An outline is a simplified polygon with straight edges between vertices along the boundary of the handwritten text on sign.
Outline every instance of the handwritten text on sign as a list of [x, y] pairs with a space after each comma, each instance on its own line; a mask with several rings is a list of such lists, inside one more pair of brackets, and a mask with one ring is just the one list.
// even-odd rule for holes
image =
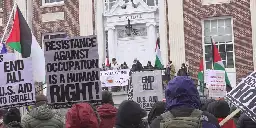
[[127, 69], [122, 69], [124, 70], [115, 70], [101, 71], [100, 74], [100, 78], [102, 86], [103, 87], [119, 86], [124, 86], [128, 85], [129, 79], [130, 75], [129, 77], [129, 71], [131, 70]]
[[32, 60], [30, 59], [22, 59], [24, 60], [19, 60], [7, 61], [0, 63], [0, 75], [1, 73], [0, 82], [0, 107], [6, 107], [17, 106], [28, 105], [34, 103], [35, 99], [35, 91], [32, 76]]
[[225, 71], [219, 70], [208, 70], [206, 71], [207, 73], [207, 79], [206, 83], [207, 87], [209, 90], [209, 97], [216, 98], [221, 97], [225, 97], [226, 95], [226, 88], [225, 75]]
[[140, 104], [140, 106], [144, 109], [148, 111], [150, 111], [150, 110], [154, 104], [156, 102], [162, 99], [163, 99], [162, 79], [162, 76], [161, 71], [147, 71], [145, 72], [137, 72], [133, 74], [132, 74], [133, 92], [133, 100]]
[[48, 40], [44, 42], [45, 44], [46, 71], [46, 78], [48, 86], [47, 90], [48, 98], [51, 104], [56, 105], [62, 105], [68, 102], [94, 101], [100, 101], [101, 99], [100, 73], [99, 67], [99, 62], [98, 49], [97, 43], [96, 36], [89, 36], [87, 37], [80, 37], [68, 39]]
[[233, 104], [244, 111], [248, 116], [249, 117], [255, 122], [256, 122], [256, 72], [254, 72], [248, 76], [239, 83], [232, 91], [227, 94], [227, 99]]

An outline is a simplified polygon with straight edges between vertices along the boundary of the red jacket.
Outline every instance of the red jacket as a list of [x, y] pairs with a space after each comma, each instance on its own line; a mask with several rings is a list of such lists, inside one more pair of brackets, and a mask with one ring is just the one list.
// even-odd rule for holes
[[78, 104], [74, 104], [68, 111], [66, 115], [66, 128], [98, 128], [99, 125], [98, 120], [96, 114], [91, 106], [87, 103], [76, 103]]
[[[224, 124], [221, 128], [236, 128], [236, 127], [235, 123], [233, 119], [230, 119], [229, 121]], [[219, 123], [225, 118], [218, 118]]]
[[113, 105], [109, 104], [104, 104], [100, 106], [97, 109], [97, 110], [99, 114], [101, 119], [100, 128], [113, 128], [115, 126], [116, 118], [117, 110]]

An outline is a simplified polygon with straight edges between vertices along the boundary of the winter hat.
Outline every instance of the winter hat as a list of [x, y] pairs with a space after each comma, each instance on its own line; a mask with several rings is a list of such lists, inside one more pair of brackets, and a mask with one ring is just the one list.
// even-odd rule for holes
[[226, 101], [222, 100], [217, 100], [219, 101], [215, 101], [211, 103], [210, 103], [207, 109], [208, 112], [212, 114], [217, 118], [226, 118], [230, 113], [230, 109], [229, 105]]
[[44, 95], [36, 95], [35, 100], [36, 98], [36, 107], [46, 104], [47, 104], [47, 97]]
[[5, 125], [7, 125], [13, 122], [21, 122], [21, 118], [20, 111], [16, 108], [13, 108], [9, 109], [9, 110], [4, 116], [3, 121]]
[[112, 97], [112, 93], [106, 90], [102, 91], [102, 103], [105, 104], [107, 103], [114, 104], [113, 101]]
[[165, 104], [166, 106], [165, 102], [161, 101], [157, 102], [156, 102], [150, 111], [148, 115], [148, 123], [151, 124], [151, 123], [155, 118], [159, 116], [165, 112]]

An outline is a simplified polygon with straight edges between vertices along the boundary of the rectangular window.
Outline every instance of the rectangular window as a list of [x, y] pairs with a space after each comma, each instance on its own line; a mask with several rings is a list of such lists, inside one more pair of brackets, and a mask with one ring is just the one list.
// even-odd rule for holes
[[[67, 38], [68, 37], [66, 33], [62, 32], [58, 32], [54, 33], [47, 33], [43, 34], [42, 39], [43, 42], [43, 40], [52, 39], [65, 38]], [[42, 47], [44, 48], [44, 44], [42, 43]]]
[[158, 4], [158, 0], [142, 0], [149, 6], [157, 6]]
[[110, 11], [112, 7], [113, 7], [117, 0], [105, 0], [104, 4], [105, 2], [105, 11]]
[[0, 8], [2, 11], [3, 7], [3, 0], [0, 0]]
[[206, 69], [212, 69], [212, 52], [211, 37], [213, 38], [220, 54], [224, 65], [227, 68], [235, 68], [234, 57], [234, 45], [233, 38], [232, 19], [230, 18], [220, 18], [218, 19], [214, 19], [204, 20], [204, 29], [203, 27], [204, 36], [203, 34], [204, 40], [204, 53]]

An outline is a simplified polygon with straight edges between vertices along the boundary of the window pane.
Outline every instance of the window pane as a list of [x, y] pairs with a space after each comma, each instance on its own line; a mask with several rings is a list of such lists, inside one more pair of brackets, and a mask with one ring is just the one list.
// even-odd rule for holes
[[219, 47], [219, 52], [225, 52], [225, 44], [220, 44]]
[[231, 18], [227, 18], [229, 19], [225, 19], [225, 25], [226, 27], [230, 26], [231, 28]]
[[232, 27], [226, 27], [225, 30], [225, 34], [232, 34]]
[[0, 8], [3, 8], [3, 0], [0, 0]]
[[228, 52], [227, 55], [227, 68], [234, 68], [234, 63], [233, 56], [233, 52]]
[[212, 59], [212, 54], [210, 52], [209, 54], [205, 54], [205, 61], [211, 61]]
[[44, 38], [45, 39], [49, 39], [49, 35], [45, 35]]
[[154, 6], [154, 0], [147, 0], [148, 7], [149, 6]]
[[225, 34], [225, 30], [224, 27], [218, 27], [218, 35], [224, 35]]
[[115, 2], [117, 0], [109, 0], [109, 2]]
[[223, 61], [227, 60], [226, 59], [226, 53], [224, 52], [225, 53], [220, 53], [220, 55]]
[[227, 66], [226, 65], [226, 61], [222, 61], [224, 65], [225, 69]]
[[222, 37], [222, 41], [225, 42], [233, 41], [232, 40], [232, 36], [230, 35], [226, 35]]
[[211, 45], [206, 45], [205, 48], [205, 53], [212, 53], [212, 49]]
[[204, 36], [210, 36], [210, 29], [204, 29]]
[[233, 44], [227, 44], [226, 47], [226, 51], [233, 51]]
[[126, 4], [127, 2], [128, 4], [129, 0], [124, 0]]
[[216, 28], [217, 26], [217, 20], [211, 20], [211, 28]]
[[211, 40], [209, 36], [208, 37], [204, 37], [204, 43], [207, 44], [211, 44]]
[[206, 29], [210, 29], [210, 20], [205, 20], [204, 23], [204, 28]]
[[212, 61], [208, 61], [210, 62], [206, 62], [206, 69], [212, 69]]
[[45, 0], [45, 3], [50, 3], [50, 0]]
[[225, 20], [223, 19], [219, 19], [218, 22], [218, 27], [223, 27], [224, 25]]
[[217, 28], [212, 28], [211, 31], [211, 36], [217, 35]]

